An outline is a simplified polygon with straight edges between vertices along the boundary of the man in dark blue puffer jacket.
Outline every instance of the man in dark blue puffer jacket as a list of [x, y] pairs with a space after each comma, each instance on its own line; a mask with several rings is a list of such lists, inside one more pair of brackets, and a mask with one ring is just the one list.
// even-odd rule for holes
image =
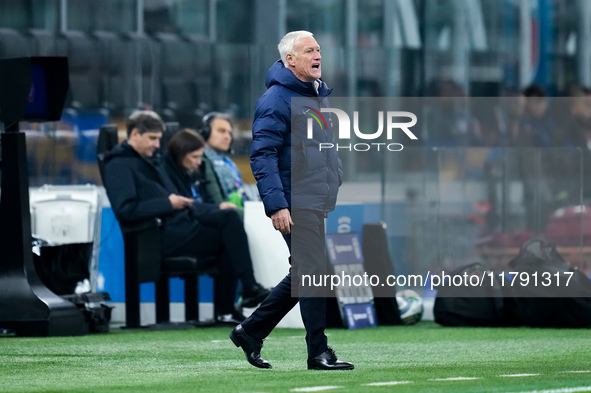
[[299, 301], [302, 318], [305, 326], [308, 356], [307, 369], [322, 370], [348, 370], [354, 368], [353, 364], [339, 360], [329, 346], [324, 332], [326, 325], [326, 288], [305, 288], [300, 285], [302, 275], [323, 276], [328, 272], [325, 239], [324, 220], [327, 213], [334, 209], [339, 186], [342, 181], [342, 168], [335, 149], [319, 149], [320, 143], [335, 143], [330, 121], [313, 123], [312, 136], [307, 134], [307, 119], [329, 105], [327, 98], [331, 91], [321, 79], [321, 58], [319, 46], [311, 33], [304, 31], [287, 33], [278, 46], [281, 57], [269, 70], [266, 80], [267, 90], [257, 102], [253, 126], [253, 142], [251, 148], [251, 165], [267, 215], [271, 217], [274, 228], [282, 233], [292, 253], [292, 269], [254, 313], [230, 333], [231, 340], [244, 350], [247, 359], [254, 367], [271, 368], [271, 364], [259, 356], [263, 341], [280, 321]]

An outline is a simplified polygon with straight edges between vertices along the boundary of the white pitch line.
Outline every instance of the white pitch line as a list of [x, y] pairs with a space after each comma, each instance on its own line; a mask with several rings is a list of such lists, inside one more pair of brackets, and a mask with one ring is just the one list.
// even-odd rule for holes
[[591, 386], [586, 386], [584, 387], [565, 388], [546, 390], [538, 390], [526, 392], [519, 392], [522, 393], [567, 393], [586, 392], [591, 391]]
[[534, 376], [538, 376], [541, 374], [532, 374], [524, 373], [522, 374], [511, 374], [499, 375], [499, 377], [525, 377]]
[[326, 390], [335, 389], [341, 388], [341, 386], [319, 386], [315, 387], [311, 387], [297, 388], [291, 389], [292, 392], [313, 392]]
[[565, 371], [562, 373], [590, 373], [591, 371], [591, 370], [580, 370], [576, 371]]
[[470, 380], [475, 380], [482, 379], [479, 377], [449, 377], [451, 378], [446, 378], [430, 379], [430, 381], [451, 381]]
[[385, 386], [396, 385], [413, 383], [413, 381], [392, 381], [388, 382], [377, 382], [364, 384], [364, 386]]

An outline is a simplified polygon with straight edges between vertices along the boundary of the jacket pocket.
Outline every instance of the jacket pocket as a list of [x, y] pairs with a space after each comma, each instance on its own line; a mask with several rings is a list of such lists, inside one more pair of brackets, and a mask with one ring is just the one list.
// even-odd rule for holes
[[306, 172], [306, 150], [305, 141], [301, 141], [297, 146], [292, 146], [291, 164], [292, 184], [299, 180], [301, 180]]

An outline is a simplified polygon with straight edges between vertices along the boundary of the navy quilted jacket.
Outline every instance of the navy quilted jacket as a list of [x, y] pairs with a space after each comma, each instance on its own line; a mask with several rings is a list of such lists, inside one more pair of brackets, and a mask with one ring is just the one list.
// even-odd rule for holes
[[[335, 149], [319, 148], [321, 142], [335, 144], [330, 113], [322, 113], [323, 118], [317, 115], [321, 108], [329, 106], [327, 97], [332, 90], [320, 79], [317, 93], [312, 82], [301, 82], [280, 60], [269, 69], [266, 80], [267, 90], [257, 102], [253, 125], [253, 140], [250, 153], [250, 164], [268, 216], [281, 209], [299, 210], [304, 209], [327, 213], [334, 210], [339, 186], [342, 182], [342, 166]], [[308, 139], [307, 130], [308, 119], [312, 119], [313, 137]], [[292, 98], [297, 98], [293, 102], [292, 112]]]

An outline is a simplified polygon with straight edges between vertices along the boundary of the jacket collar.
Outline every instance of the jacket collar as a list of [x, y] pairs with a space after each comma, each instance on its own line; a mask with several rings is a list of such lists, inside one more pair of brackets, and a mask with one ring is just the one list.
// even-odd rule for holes
[[266, 82], [267, 89], [276, 84], [281, 85], [303, 96], [312, 97], [318, 96], [325, 97], [329, 95], [332, 90], [320, 79], [316, 80], [319, 84], [317, 93], [313, 82], [304, 82], [297, 78], [293, 72], [284, 66], [282, 61], [278, 59], [269, 70], [266, 77]]
[[134, 157], [139, 158], [147, 162], [152, 165], [156, 165], [160, 159], [160, 153], [155, 153], [153, 157], [147, 158], [142, 157], [128, 142], [127, 139], [116, 146], [105, 154], [105, 162], [106, 162], [115, 157]]

